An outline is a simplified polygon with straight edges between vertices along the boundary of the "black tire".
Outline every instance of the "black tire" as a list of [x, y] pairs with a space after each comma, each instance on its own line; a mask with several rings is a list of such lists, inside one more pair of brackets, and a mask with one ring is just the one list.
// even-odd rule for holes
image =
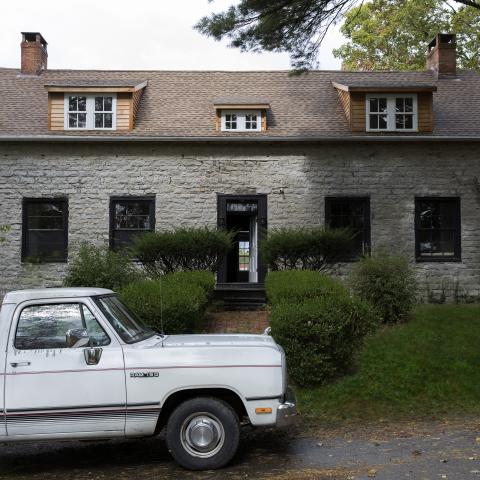
[[[221, 468], [228, 464], [234, 456], [238, 448], [240, 432], [239, 420], [237, 414], [229, 404], [221, 400], [210, 397], [199, 397], [184, 401], [173, 411], [168, 420], [166, 430], [166, 440], [168, 449], [176, 462], [184, 468], [191, 470], [212, 470]], [[198, 442], [211, 442], [204, 446], [199, 446]]]

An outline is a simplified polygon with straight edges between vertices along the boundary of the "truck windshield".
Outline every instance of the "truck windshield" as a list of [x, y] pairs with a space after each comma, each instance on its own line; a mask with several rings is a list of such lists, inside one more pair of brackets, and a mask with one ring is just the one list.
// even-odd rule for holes
[[157, 333], [148, 327], [139, 319], [114, 295], [100, 296], [92, 298], [110, 323], [125, 343], [136, 343], [152, 336]]

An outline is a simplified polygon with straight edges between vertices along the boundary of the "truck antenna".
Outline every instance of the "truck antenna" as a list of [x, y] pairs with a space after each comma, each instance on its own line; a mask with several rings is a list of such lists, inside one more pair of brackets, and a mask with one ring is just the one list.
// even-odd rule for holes
[[165, 336], [164, 326], [163, 321], [163, 292], [162, 283], [163, 271], [161, 276], [160, 274], [160, 281], [159, 279], [160, 285], [160, 319], [161, 335], [164, 336]]

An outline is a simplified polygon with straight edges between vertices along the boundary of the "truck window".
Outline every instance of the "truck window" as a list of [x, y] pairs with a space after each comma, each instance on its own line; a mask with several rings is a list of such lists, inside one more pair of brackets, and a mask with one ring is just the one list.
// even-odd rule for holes
[[[17, 349], [25, 350], [32, 349], [50, 349], [67, 348], [66, 343], [66, 332], [70, 329], [78, 329], [87, 328], [96, 345], [105, 345], [111, 342], [110, 340], [89, 310], [86, 307], [76, 303], [63, 304], [33, 305], [24, 308], [21, 313], [18, 323], [14, 344]], [[84, 307], [83, 311], [80, 309]]]
[[93, 299], [111, 325], [126, 343], [135, 343], [155, 335], [155, 331], [148, 327], [138, 318], [114, 295], [93, 297]]

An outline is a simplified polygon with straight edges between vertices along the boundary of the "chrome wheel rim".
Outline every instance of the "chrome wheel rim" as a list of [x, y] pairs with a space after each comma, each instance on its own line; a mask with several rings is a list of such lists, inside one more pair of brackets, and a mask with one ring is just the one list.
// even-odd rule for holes
[[181, 442], [183, 447], [190, 455], [201, 458], [209, 458], [217, 454], [221, 449], [225, 440], [225, 432], [222, 424], [216, 416], [206, 412], [201, 412], [193, 414], [186, 418], [182, 425], [180, 436]]

